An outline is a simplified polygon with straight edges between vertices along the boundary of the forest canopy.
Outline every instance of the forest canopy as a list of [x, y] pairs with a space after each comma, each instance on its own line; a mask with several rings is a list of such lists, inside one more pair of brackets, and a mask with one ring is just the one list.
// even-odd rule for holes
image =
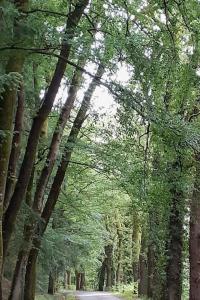
[[64, 295], [74, 290], [110, 291], [125, 299], [179, 300], [183, 299], [200, 300], [200, 124], [199, 120], [200, 108], [200, 2], [196, 0], [48, 0], [0, 0], [0, 205], [0, 300], [33, 300], [43, 294]]

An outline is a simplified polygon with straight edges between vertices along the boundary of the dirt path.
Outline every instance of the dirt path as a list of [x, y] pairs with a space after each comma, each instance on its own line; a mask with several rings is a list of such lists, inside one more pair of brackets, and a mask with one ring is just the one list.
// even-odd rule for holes
[[76, 296], [79, 300], [102, 300], [100, 299], [107, 300], [118, 300], [120, 299], [114, 296], [110, 293], [106, 292], [78, 292], [77, 291]]

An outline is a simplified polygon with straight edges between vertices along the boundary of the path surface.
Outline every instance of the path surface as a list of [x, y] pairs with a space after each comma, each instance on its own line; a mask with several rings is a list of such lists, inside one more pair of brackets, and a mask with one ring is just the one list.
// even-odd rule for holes
[[110, 293], [106, 292], [77, 292], [76, 295], [79, 300], [102, 300], [100, 299], [105, 300], [118, 300], [120, 299], [114, 296]]

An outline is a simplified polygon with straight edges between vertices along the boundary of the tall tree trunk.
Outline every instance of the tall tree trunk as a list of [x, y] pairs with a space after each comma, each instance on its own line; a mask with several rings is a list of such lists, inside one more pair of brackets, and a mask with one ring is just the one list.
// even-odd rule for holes
[[[3, 212], [4, 200], [6, 188], [6, 184], [8, 172], [9, 160], [11, 151], [12, 143], [13, 128], [14, 114], [16, 105], [16, 101], [17, 89], [15, 85], [11, 86], [5, 85], [3, 94], [1, 95], [0, 108], [0, 174], [1, 172], [0, 181], [0, 300], [2, 297], [2, 283], [3, 263], [5, 255], [3, 245]], [[12, 52], [6, 66], [6, 74], [10, 75], [19, 73], [18, 75], [22, 73], [25, 57], [25, 53], [18, 51]], [[20, 0], [18, 1], [14, 1], [14, 5], [15, 5], [19, 12], [23, 12], [27, 10], [28, 0]], [[18, 20], [15, 18], [13, 29], [14, 34], [14, 38], [20, 38], [21, 34], [18, 24]]]
[[71, 271], [69, 270], [65, 273], [67, 273], [67, 288], [70, 289], [71, 287]]
[[139, 277], [138, 292], [138, 296], [142, 297], [146, 297], [147, 296], [148, 278], [148, 272], [147, 263], [146, 254], [142, 252], [140, 253], [139, 266]]
[[22, 130], [23, 128], [24, 108], [24, 88], [22, 84], [21, 85], [19, 90], [17, 93], [17, 98], [18, 98], [16, 114], [15, 118], [14, 135], [13, 133], [12, 147], [10, 156], [9, 161], [8, 172], [6, 186], [4, 201], [4, 211], [6, 210], [9, 204], [12, 194], [13, 193], [16, 180], [17, 163], [20, 155]]
[[70, 289], [71, 283], [71, 272], [68, 270], [64, 272], [64, 284], [63, 284], [65, 289]]
[[32, 128], [31, 128], [24, 157], [14, 192], [7, 210], [6, 211], [3, 224], [3, 230], [4, 250], [6, 253], [8, 246], [9, 242], [13, 231], [16, 220], [16, 218], [22, 202], [25, 196], [31, 174], [34, 163], [35, 158], [41, 129], [43, 124], [47, 118], [51, 110], [57, 93], [66, 68], [67, 62], [62, 58], [63, 56], [66, 60], [69, 56], [72, 45], [71, 41], [75, 34], [76, 28], [85, 9], [88, 4], [89, 0], [79, 0], [76, 5], [74, 9], [68, 16], [66, 24], [66, 32], [69, 40], [63, 39], [60, 54], [52, 80], [43, 101], [42, 105], [33, 121]]
[[122, 261], [122, 234], [119, 238], [118, 244], [118, 248], [117, 263], [116, 278], [116, 283], [118, 286], [121, 282], [121, 277], [122, 269], [121, 267], [122, 263], [121, 259]]
[[[161, 214], [163, 203], [163, 201], [155, 202], [153, 197], [149, 210], [148, 217], [148, 224], [149, 230], [148, 228], [147, 245], [147, 264], [148, 272], [147, 295], [148, 298], [157, 300], [164, 299], [163, 294], [163, 287], [165, 279], [160, 276], [160, 267], [162, 272], [166, 272], [164, 263], [160, 266], [161, 256], [163, 258], [163, 248], [165, 245], [166, 236], [166, 232], [164, 233], [160, 231], [160, 224], [167, 226], [167, 221], [165, 216], [163, 220], [163, 214]], [[155, 186], [159, 183], [161, 163], [160, 165], [160, 155], [155, 150], [153, 157], [153, 162], [152, 179]], [[158, 197], [162, 197], [159, 192]]]
[[199, 153], [197, 154], [196, 155], [196, 170], [195, 179], [190, 209], [190, 226], [189, 247], [189, 251], [190, 273], [190, 300], [198, 300], [200, 297], [200, 153]]
[[151, 244], [149, 245], [148, 246], [147, 258], [148, 268], [148, 276], [147, 293], [147, 297], [151, 299], [153, 297], [155, 289], [154, 282], [155, 284], [155, 257], [154, 248], [152, 244]]
[[138, 281], [139, 271], [139, 261], [141, 245], [141, 227], [140, 222], [141, 222], [139, 214], [136, 211], [133, 215], [133, 219], [132, 244], [132, 264], [133, 276], [134, 282], [136, 282]]
[[110, 245], [105, 246], [106, 263], [106, 290], [111, 290], [112, 286], [112, 272], [113, 256], [113, 245], [110, 244]]
[[123, 239], [122, 228], [121, 224], [118, 217], [117, 220], [118, 218], [117, 229], [118, 242], [117, 251], [117, 261], [116, 278], [116, 285], [120, 284], [121, 280], [122, 266], [122, 244], [123, 246], [122, 241]]
[[[80, 87], [82, 79], [82, 71], [76, 69], [73, 76], [68, 93], [68, 96], [64, 104], [54, 131], [49, 149], [45, 163], [40, 175], [36, 188], [33, 205], [33, 211], [40, 212], [43, 206], [43, 199], [46, 187], [48, 183], [49, 178], [52, 172], [58, 152], [59, 147], [63, 133], [65, 127], [68, 120], [77, 95], [77, 93]], [[85, 55], [85, 57], [80, 57], [78, 65], [83, 68], [87, 60]]]
[[[41, 213], [43, 206], [43, 199], [46, 185], [47, 185], [49, 177], [52, 171], [54, 165], [64, 128], [68, 119], [80, 85], [82, 77], [82, 72], [75, 70], [69, 90], [68, 96], [60, 114], [52, 139], [47, 158], [38, 181], [34, 198], [33, 204], [32, 206], [34, 213]], [[33, 237], [34, 233], [35, 226], [37, 222], [37, 220], [34, 215], [30, 215], [25, 223], [24, 232], [21, 250], [20, 249], [18, 257], [23, 263], [23, 269], [27, 268], [24, 264], [27, 260]], [[22, 277], [20, 275], [21, 269], [16, 265], [15, 272], [15, 276], [18, 278]], [[81, 57], [79, 61], [79, 65], [84, 66], [86, 58]], [[18, 270], [19, 274], [16, 274]], [[20, 279], [22, 282], [23, 278]], [[16, 263], [19, 264], [19, 262]]]
[[81, 272], [80, 285], [80, 290], [85, 290], [85, 273], [83, 272]]
[[[13, 276], [10, 293], [9, 298], [9, 300], [19, 300], [23, 299], [24, 293], [25, 276], [26, 272], [26, 268], [28, 260], [29, 252], [31, 248], [31, 238], [29, 238], [33, 236], [33, 229], [31, 225], [26, 220], [26, 224], [24, 228], [23, 238], [23, 242], [19, 251], [14, 271]], [[32, 201], [32, 193], [34, 178], [34, 169], [33, 169], [26, 196], [26, 203], [30, 208]], [[29, 220], [31, 221], [30, 217]]]
[[148, 276], [148, 272], [147, 257], [147, 244], [146, 231], [143, 227], [141, 242], [141, 247], [139, 261], [139, 277], [138, 292], [138, 296], [145, 297], [143, 296], [147, 297]]
[[78, 292], [81, 288], [80, 289], [81, 279], [81, 273], [77, 271], [75, 271], [76, 285], [76, 289]]
[[169, 220], [169, 238], [167, 242], [167, 255], [166, 278], [166, 300], [181, 300], [182, 292], [182, 266], [183, 236], [183, 218], [184, 196], [180, 186], [181, 173], [181, 169], [180, 162], [178, 161], [172, 165], [172, 169], [173, 174], [170, 180], [171, 189], [170, 190], [172, 199], [170, 215]]
[[29, 254], [28, 260], [25, 277], [24, 297], [23, 300], [34, 300], [35, 298], [36, 277], [36, 270], [37, 260], [39, 249], [37, 248], [32, 248]]
[[57, 291], [57, 284], [58, 278], [57, 274], [58, 275], [56, 270], [52, 270], [54, 271], [50, 271], [49, 274], [48, 290], [48, 294], [54, 295]]
[[[102, 76], [105, 68], [101, 65], [99, 65], [96, 74], [85, 93], [81, 106], [75, 119], [71, 130], [59, 165], [55, 176], [45, 205], [41, 217], [42, 221], [37, 224], [37, 228], [35, 233], [35, 237], [33, 241], [33, 246], [30, 253], [31, 257], [29, 255], [28, 265], [26, 273], [25, 292], [25, 300], [34, 300], [35, 290], [34, 292], [35, 286], [32, 281], [37, 275], [32, 273], [36, 271], [36, 265], [37, 257], [41, 243], [41, 239], [45, 231], [59, 196], [60, 191], [67, 169], [69, 165], [71, 156], [73, 152], [77, 139], [79, 133], [81, 129], [82, 125], [85, 120], [86, 116], [90, 103], [91, 98], [95, 90], [99, 83], [99, 80]], [[27, 272], [31, 273], [32, 275], [27, 274]]]
[[103, 291], [104, 289], [105, 280], [106, 270], [106, 260], [104, 259], [101, 266], [99, 273], [98, 288], [99, 291]]
[[26, 268], [27, 260], [28, 256], [24, 254], [24, 251], [20, 251], [19, 255], [18, 256], [16, 265], [13, 279], [12, 283], [11, 292], [9, 298], [9, 300], [19, 300], [23, 299], [24, 283]]
[[70, 162], [70, 159], [74, 149], [77, 139], [78, 135], [85, 120], [86, 116], [90, 103], [91, 98], [99, 82], [99, 78], [103, 75], [104, 69], [103, 65], [99, 65], [97, 72], [94, 78], [90, 84], [86, 92], [80, 108], [77, 115], [75, 119], [67, 141], [62, 157], [61, 162], [58, 168], [51, 187], [48, 197], [41, 216], [42, 220], [44, 220], [44, 225], [41, 232], [43, 234], [47, 226], [53, 210], [59, 195], [60, 189], [65, 176], [66, 171]]

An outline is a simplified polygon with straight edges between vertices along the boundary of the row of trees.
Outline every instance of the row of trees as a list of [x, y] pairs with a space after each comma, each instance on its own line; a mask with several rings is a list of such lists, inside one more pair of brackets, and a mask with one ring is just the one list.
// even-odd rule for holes
[[[198, 299], [200, 294], [199, 273], [199, 233], [200, 223], [199, 190], [199, 40], [200, 27], [198, 17], [200, 8], [198, 0], [184, 1], [98, 1], [78, 0], [67, 3], [63, 1], [42, 1], [16, 0], [12, 1], [2, 0], [0, 4], [1, 43], [0, 52], [1, 65], [0, 90], [0, 265], [1, 282], [0, 300], [8, 294], [8, 299], [34, 300], [37, 278], [39, 286], [45, 286], [44, 271], [49, 278], [49, 292], [53, 293], [61, 274], [74, 270], [77, 289], [85, 287], [85, 281], [102, 290], [122, 283], [139, 282], [136, 292], [154, 299], [181, 299], [183, 292], [182, 286], [190, 289], [189, 299]], [[117, 111], [109, 116], [101, 115], [91, 103], [97, 86], [105, 86], [116, 102]], [[120, 71], [124, 66], [128, 69], [129, 79], [125, 82]], [[4, 277], [9, 279], [9, 288], [5, 291]], [[189, 279], [185, 276], [189, 267], [190, 273]]]

